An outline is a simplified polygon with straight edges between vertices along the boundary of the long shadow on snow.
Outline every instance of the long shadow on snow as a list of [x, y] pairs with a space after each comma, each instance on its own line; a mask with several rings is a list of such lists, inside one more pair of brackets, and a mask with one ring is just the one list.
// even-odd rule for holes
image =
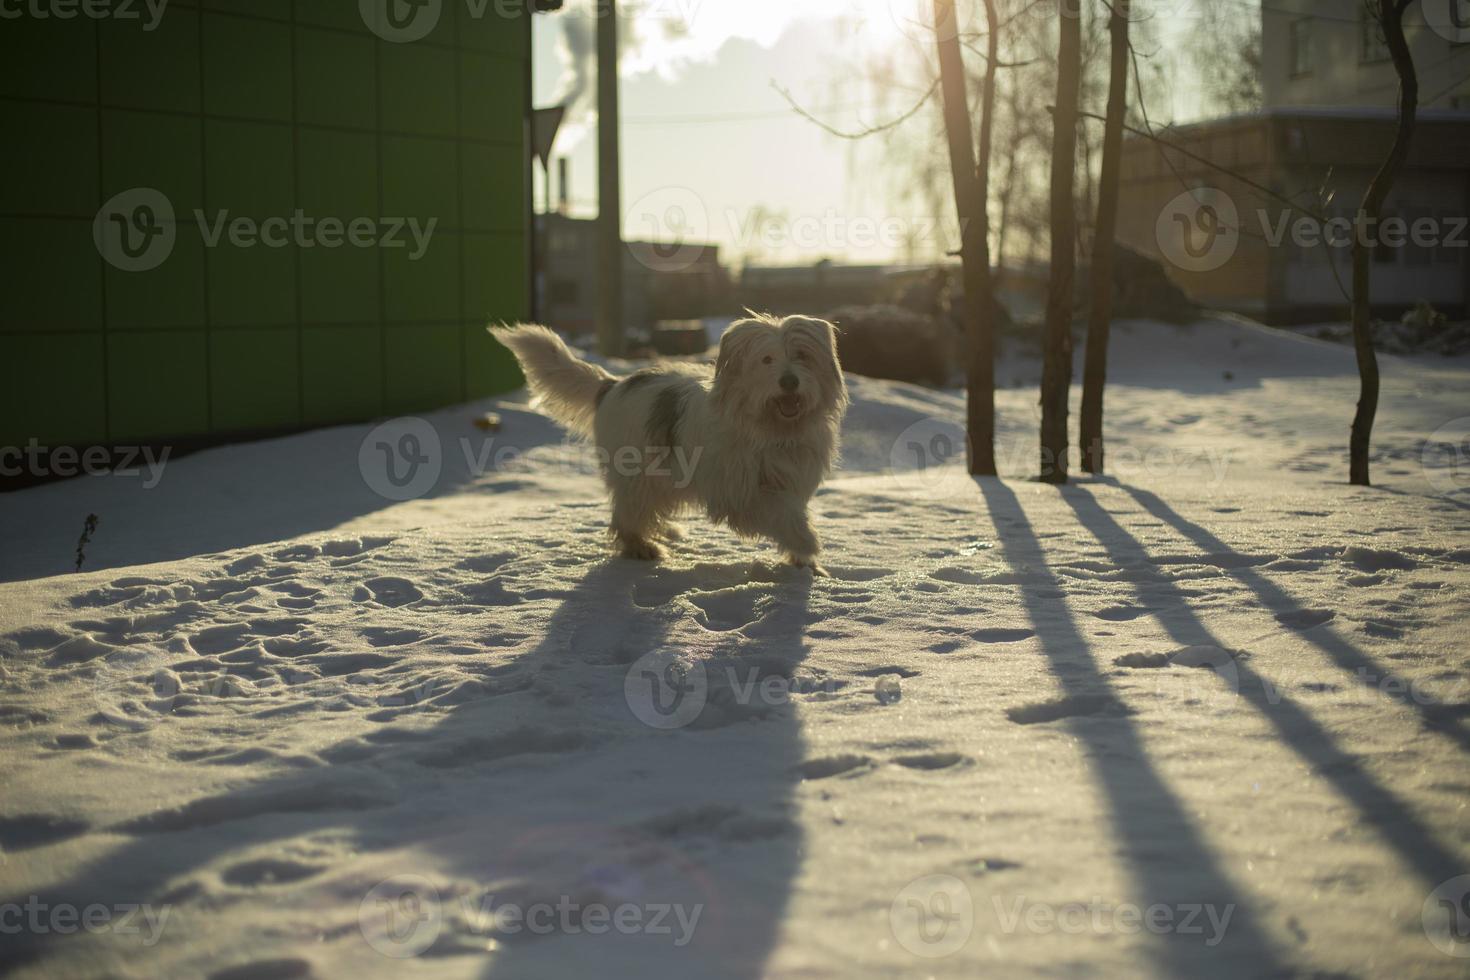
[[[1162, 973], [1172, 976], [1276, 976], [1285, 972], [1271, 942], [1258, 923], [1256, 912], [1219, 864], [1180, 801], [1153, 766], [1139, 732], [1093, 657], [1063, 598], [1046, 598], [1036, 590], [1022, 587], [1019, 592], [1053, 673], [1070, 703], [1089, 707], [1062, 722], [1076, 737], [1091, 762], [1109, 810], [1111, 830], [1136, 886], [1130, 900], [1143, 907], [1159, 904], [1175, 908], [1205, 905], [1234, 909], [1228, 933], [1216, 947], [1206, 947], [1203, 936], [1178, 933], [1155, 937], [1151, 951]], [[976, 478], [1007, 565], [1026, 566], [1042, 576], [1054, 596], [1063, 591], [1061, 582], [1048, 566], [1045, 551], [1014, 492], [996, 478]]]
[[[1237, 676], [1236, 694], [1276, 728], [1280, 744], [1295, 752], [1357, 808], [1359, 815], [1429, 888], [1434, 888], [1459, 862], [1454, 854], [1439, 843], [1434, 833], [1406, 803], [1376, 781], [1301, 707], [1259, 675], [1246, 661], [1235, 659], [1231, 666]], [[1064, 488], [1062, 498], [1076, 511], [1078, 519], [1106, 550], [1109, 559], [1121, 569], [1149, 562], [1147, 550], [1084, 488]], [[1164, 578], [1151, 583], [1172, 599], [1168, 612], [1155, 618], [1180, 646], [1209, 646], [1227, 650], [1231, 648], [1200, 621], [1173, 580]], [[1168, 507], [1151, 494], [1126, 488], [1135, 499], [1155, 501], [1148, 511], [1159, 517]], [[1353, 648], [1335, 636], [1328, 651]], [[1137, 590], [1141, 604], [1147, 605], [1149, 597]], [[1228, 550], [1216, 539], [1206, 536], [1222, 550]]]
[[[731, 635], [705, 663], [709, 700], [695, 720], [682, 730], [657, 730], [638, 721], [624, 696], [624, 677], [644, 652], [679, 647], [679, 629], [703, 630], [676, 600], [683, 591], [749, 583], [749, 565], [671, 570], [615, 559], [596, 567], [561, 599], [539, 644], [515, 662], [536, 678], [533, 685], [452, 707], [426, 728], [389, 724], [316, 751], [324, 765], [285, 773], [104, 828], [127, 839], [121, 846], [34, 897], [53, 906], [150, 902], [173, 905], [175, 922], [162, 941], [190, 945], [199, 937], [189, 906], [221, 901], [200, 885], [214, 868], [282, 854], [286, 840], [347, 837], [355, 854], [352, 875], [273, 884], [274, 905], [299, 908], [301, 922], [328, 943], [364, 943], [379, 932], [370, 910], [365, 931], [355, 913], [340, 920], [322, 912], [322, 888], [329, 891], [328, 907], [357, 909], [377, 882], [387, 880], [390, 906], [398, 883], [426, 879], [434, 892], [416, 891], [414, 909], [435, 911], [432, 939], [420, 957], [477, 957], [490, 977], [597, 975], [762, 977], [783, 916], [803, 846], [790, 801], [803, 752], [792, 705], [751, 695], [767, 677], [789, 677], [804, 657], [810, 577], [794, 570], [771, 571], [759, 620]], [[647, 924], [666, 906], [682, 906], [686, 922], [697, 913], [691, 939], [666, 910], [660, 931], [593, 935], [578, 914], [558, 918], [550, 934], [498, 932], [483, 912], [557, 901], [639, 909]], [[44, 962], [65, 935], [10, 937], [0, 972]], [[413, 922], [384, 921], [384, 935], [400, 950], [422, 938]], [[265, 939], [255, 966], [274, 974], [290, 967]], [[148, 972], [148, 952], [126, 947], [124, 961]], [[641, 588], [668, 599], [650, 607], [634, 601]], [[220, 853], [220, 826], [228, 822], [230, 858]], [[23, 905], [31, 895], [0, 896]]]

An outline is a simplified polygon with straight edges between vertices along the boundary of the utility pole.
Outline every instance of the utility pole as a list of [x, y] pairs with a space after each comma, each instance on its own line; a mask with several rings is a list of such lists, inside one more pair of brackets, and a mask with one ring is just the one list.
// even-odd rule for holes
[[615, 0], [597, 0], [598, 104], [598, 161], [599, 207], [597, 232], [598, 250], [598, 310], [596, 328], [599, 353], [605, 356], [621, 355], [623, 347], [621, 207], [620, 188], [618, 69], [618, 21]]

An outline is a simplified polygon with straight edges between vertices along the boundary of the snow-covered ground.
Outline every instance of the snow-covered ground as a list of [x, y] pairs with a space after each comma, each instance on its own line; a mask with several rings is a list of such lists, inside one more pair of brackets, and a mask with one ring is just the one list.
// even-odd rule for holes
[[[773, 554], [694, 519], [670, 562], [656, 567], [606, 557], [600, 491], [587, 459], [516, 398], [432, 414], [432, 429], [348, 427], [195, 454], [150, 475], [91, 477], [0, 496], [0, 970], [27, 976], [851, 977], [856, 976], [1465, 976], [1470, 945], [1470, 754], [1470, 446], [1470, 360], [1386, 358], [1373, 490], [1346, 486], [1344, 447], [1357, 385], [1349, 349], [1237, 323], [1208, 321], [1188, 330], [1134, 323], [1115, 330], [1109, 410], [1114, 476], [1061, 489], [1035, 483], [1035, 388], [1001, 392], [1001, 480], [970, 481], [954, 458], [960, 395], [855, 378], [842, 469], [814, 501], [830, 579], [773, 564]], [[400, 449], [441, 470], [428, 496], [394, 504], [383, 466]], [[69, 571], [86, 514], [101, 518], [79, 575]], [[496, 435], [471, 425], [486, 408], [504, 416]], [[1029, 382], [1035, 365], [1013, 363], [1000, 380]]]

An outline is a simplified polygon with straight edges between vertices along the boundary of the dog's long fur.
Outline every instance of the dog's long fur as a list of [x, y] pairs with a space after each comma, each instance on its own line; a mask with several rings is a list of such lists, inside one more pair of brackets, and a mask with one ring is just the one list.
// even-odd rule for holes
[[625, 557], [656, 560], [663, 554], [657, 538], [677, 535], [672, 520], [682, 510], [698, 509], [744, 536], [774, 540], [793, 564], [815, 568], [821, 544], [808, 515], [808, 502], [837, 459], [840, 424], [848, 402], [831, 324], [815, 318], [758, 316], [734, 322], [722, 337], [714, 372], [693, 365], [671, 364], [646, 368], [622, 379], [576, 357], [555, 333], [538, 325], [491, 328], [492, 335], [516, 354], [537, 404], [545, 413], [596, 444], [611, 498], [611, 530]]

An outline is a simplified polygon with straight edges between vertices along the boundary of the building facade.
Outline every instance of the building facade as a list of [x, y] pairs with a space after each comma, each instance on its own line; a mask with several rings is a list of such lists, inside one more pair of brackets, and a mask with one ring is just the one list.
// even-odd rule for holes
[[1375, 315], [1395, 318], [1422, 301], [1452, 316], [1466, 317], [1470, 272], [1470, 101], [1470, 28], [1455, 28], [1466, 4], [1433, 0], [1411, 6], [1405, 27], [1420, 75], [1422, 100], [1408, 162], [1387, 201], [1381, 225], [1370, 227], [1356, 219], [1364, 193], [1389, 152], [1395, 135], [1398, 79], [1361, 0], [1276, 0], [1263, 7], [1263, 109], [1256, 113], [1177, 127], [1160, 134], [1176, 151], [1139, 136], [1125, 139], [1118, 238], [1123, 244], [1159, 260], [1194, 302], [1279, 323], [1342, 319], [1348, 314], [1352, 240], [1362, 238], [1373, 250], [1372, 286]]
[[418, 411], [512, 388], [521, 382], [511, 357], [484, 334], [486, 321], [525, 318], [531, 301], [528, 151], [530, 23], [526, 5], [443, 3], [410, 8], [407, 20], [355, 0], [173, 0], [155, 17], [140, 3], [133, 17], [58, 16], [45, 5], [27, 5], [0, 23], [0, 121], [10, 138], [0, 165], [0, 243], [8, 282], [0, 294], [0, 361], [9, 368], [0, 403], [0, 446], [209, 442]]

